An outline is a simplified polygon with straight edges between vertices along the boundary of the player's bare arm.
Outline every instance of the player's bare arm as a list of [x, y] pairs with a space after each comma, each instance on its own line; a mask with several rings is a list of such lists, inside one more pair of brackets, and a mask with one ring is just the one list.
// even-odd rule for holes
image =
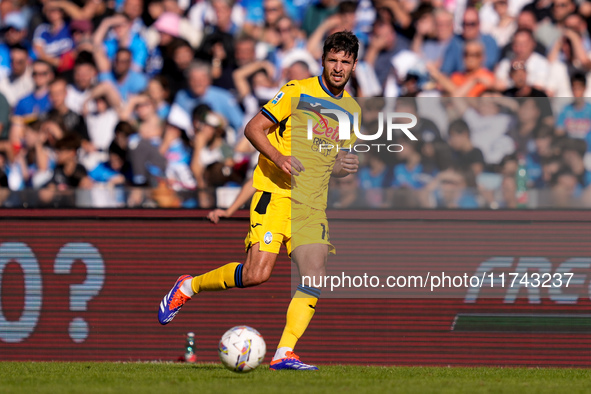
[[209, 220], [215, 224], [217, 224], [222, 217], [228, 218], [232, 216], [236, 211], [250, 200], [257, 189], [253, 185], [253, 179], [251, 178], [245, 182], [236, 198], [229, 208], [225, 209], [216, 209], [209, 212], [207, 216]]
[[269, 159], [279, 168], [287, 174], [297, 176], [301, 172], [305, 170], [301, 162], [296, 158], [292, 156], [286, 156], [280, 153], [269, 141], [267, 137], [267, 130], [275, 124], [260, 112], [252, 118], [246, 126], [244, 132], [246, 137], [259, 152]]
[[350, 153], [346, 151], [342, 150], [337, 155], [331, 176], [339, 178], [344, 177], [350, 174], [357, 172], [359, 165], [359, 160], [357, 155]]

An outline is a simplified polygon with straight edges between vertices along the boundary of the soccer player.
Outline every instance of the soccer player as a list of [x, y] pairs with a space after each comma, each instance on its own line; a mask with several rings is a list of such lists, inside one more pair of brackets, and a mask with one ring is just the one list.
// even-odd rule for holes
[[[183, 275], [178, 279], [170, 292], [165, 295], [159, 307], [159, 320], [162, 325], [169, 323], [187, 301], [200, 292], [255, 286], [263, 283], [269, 279], [282, 244], [284, 244], [301, 277], [319, 278], [324, 276], [328, 254], [335, 251], [329, 240], [326, 214], [327, 192], [330, 176], [343, 177], [358, 171], [358, 157], [346, 150], [355, 144], [356, 136], [352, 131], [348, 139], [340, 139], [338, 130], [339, 122], [338, 116], [331, 116], [320, 109], [340, 110], [352, 120], [360, 118], [360, 108], [344, 89], [356, 66], [359, 44], [357, 37], [352, 32], [344, 31], [331, 34], [324, 43], [322, 59], [323, 69], [322, 75], [307, 79], [290, 81], [250, 120], [245, 129], [245, 135], [261, 154], [253, 178], [253, 185], [256, 190], [251, 203], [249, 232], [245, 240], [246, 260], [241, 264], [233, 262], [198, 276]], [[293, 351], [298, 339], [302, 336], [313, 316], [321, 290], [314, 282], [299, 284], [288, 308], [285, 328], [270, 366], [274, 370], [318, 370], [315, 366], [303, 363]], [[308, 116], [316, 120], [312, 139], [307, 138]]]

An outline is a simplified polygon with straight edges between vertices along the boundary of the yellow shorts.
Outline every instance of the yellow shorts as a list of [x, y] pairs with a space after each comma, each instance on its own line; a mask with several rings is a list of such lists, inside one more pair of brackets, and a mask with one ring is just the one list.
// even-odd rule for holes
[[251, 204], [249, 232], [245, 240], [245, 248], [247, 252], [254, 244], [259, 243], [259, 250], [278, 254], [283, 243], [286, 247], [289, 256], [297, 246], [309, 244], [325, 244], [329, 246], [329, 253], [336, 253], [334, 246], [330, 243], [328, 224], [325, 211], [312, 208], [307, 205], [293, 201], [290, 197], [268, 192], [259, 191], [254, 194]]

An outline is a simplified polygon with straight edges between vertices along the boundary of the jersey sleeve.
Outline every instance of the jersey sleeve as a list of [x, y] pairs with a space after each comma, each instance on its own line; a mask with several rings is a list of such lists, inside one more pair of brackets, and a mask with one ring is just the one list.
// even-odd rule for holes
[[292, 111], [292, 98], [300, 98], [301, 87], [298, 81], [290, 81], [284, 85], [276, 95], [268, 103], [263, 106], [261, 110], [265, 116], [266, 116], [275, 123], [279, 123], [291, 115]]

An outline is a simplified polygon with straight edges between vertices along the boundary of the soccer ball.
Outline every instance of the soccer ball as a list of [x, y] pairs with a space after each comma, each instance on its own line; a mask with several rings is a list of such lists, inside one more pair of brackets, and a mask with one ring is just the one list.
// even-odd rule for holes
[[264, 359], [266, 352], [266, 345], [264, 339], [258, 331], [248, 326], [237, 326], [228, 330], [222, 337], [219, 343], [218, 352], [222, 364], [230, 370], [236, 372], [247, 372], [256, 368]]

